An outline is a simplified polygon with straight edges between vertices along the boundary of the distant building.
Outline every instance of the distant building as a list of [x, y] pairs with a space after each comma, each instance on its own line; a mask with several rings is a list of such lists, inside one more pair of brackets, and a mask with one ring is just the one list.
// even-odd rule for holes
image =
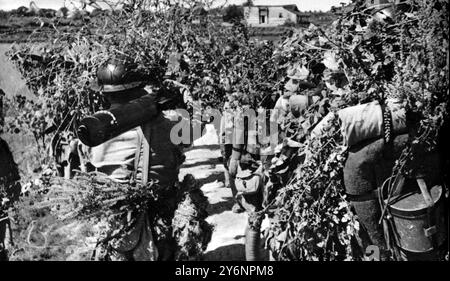
[[304, 14], [299, 11], [296, 5], [256, 5], [254, 6], [244, 6], [244, 17], [248, 25], [258, 27], [280, 26], [289, 23], [298, 24], [304, 22], [308, 16]]

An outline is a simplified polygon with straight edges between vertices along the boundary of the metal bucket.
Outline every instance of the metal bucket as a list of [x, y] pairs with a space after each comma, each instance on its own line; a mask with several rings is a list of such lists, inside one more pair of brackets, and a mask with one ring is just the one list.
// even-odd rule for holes
[[433, 256], [431, 253], [444, 243], [447, 237], [447, 218], [445, 214], [443, 188], [439, 185], [435, 185], [429, 190], [425, 188], [425, 195], [423, 187], [419, 190], [406, 193], [390, 200], [389, 207], [395, 232], [395, 240], [403, 255], [415, 257], [414, 259], [420, 259], [420, 255], [424, 258]]

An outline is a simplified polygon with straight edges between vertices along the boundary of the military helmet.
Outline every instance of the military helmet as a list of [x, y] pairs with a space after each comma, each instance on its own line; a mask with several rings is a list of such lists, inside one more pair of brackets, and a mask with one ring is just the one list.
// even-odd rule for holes
[[115, 58], [109, 60], [105, 63], [101, 65], [98, 69], [96, 73], [97, 79], [92, 88], [97, 91], [101, 91], [105, 93], [110, 93], [119, 92], [132, 89], [145, 87], [146, 81], [146, 76], [141, 73], [137, 70], [137, 65], [133, 63], [129, 63], [124, 60]]

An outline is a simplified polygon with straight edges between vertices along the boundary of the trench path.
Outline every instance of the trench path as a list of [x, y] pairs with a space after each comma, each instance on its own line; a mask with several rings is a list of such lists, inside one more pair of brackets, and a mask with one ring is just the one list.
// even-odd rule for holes
[[224, 185], [224, 165], [218, 160], [221, 155], [218, 141], [218, 137], [213, 125], [206, 125], [206, 134], [194, 142], [194, 145], [185, 152], [186, 160], [181, 168], [180, 175], [181, 180], [186, 174], [190, 173], [200, 182], [203, 193], [208, 198], [209, 204], [208, 210], [209, 215], [207, 219], [208, 223], [212, 224], [214, 228], [211, 240], [205, 252], [204, 260], [232, 260], [245, 261], [244, 233], [247, 221], [247, 213], [236, 214], [231, 211], [234, 202], [232, 198], [231, 190]]

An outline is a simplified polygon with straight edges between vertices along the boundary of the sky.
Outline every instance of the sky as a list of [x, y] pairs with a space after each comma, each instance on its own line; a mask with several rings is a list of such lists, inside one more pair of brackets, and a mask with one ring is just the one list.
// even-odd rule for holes
[[[277, 5], [296, 4], [300, 11], [318, 10], [327, 11], [333, 6], [339, 6], [341, 2], [349, 4], [350, 0], [253, 0], [254, 5]], [[79, 6], [79, 0], [33, 0], [39, 8], [47, 8], [58, 9], [64, 5], [64, 1], [69, 9], [74, 6]], [[0, 10], [9, 10], [17, 8], [20, 6], [29, 6], [30, 0], [0, 0]], [[246, 0], [216, 0], [218, 5], [225, 3], [230, 4], [234, 4], [238, 5], [244, 3]]]

